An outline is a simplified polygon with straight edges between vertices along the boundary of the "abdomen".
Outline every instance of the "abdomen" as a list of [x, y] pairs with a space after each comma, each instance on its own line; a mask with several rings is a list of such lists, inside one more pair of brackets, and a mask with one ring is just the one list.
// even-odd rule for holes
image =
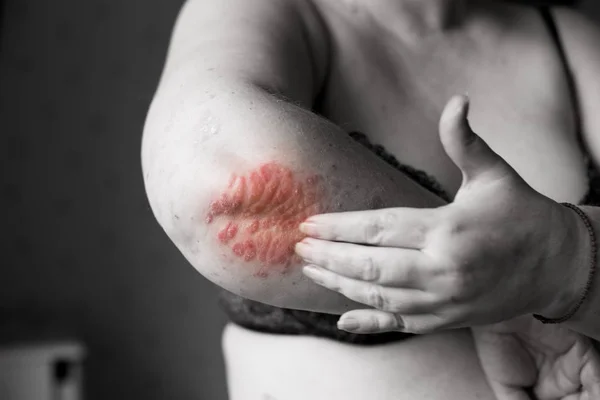
[[456, 399], [463, 400], [495, 400], [481, 370], [469, 330], [459, 330], [417, 337], [394, 343], [372, 346], [359, 346], [306, 336], [276, 335], [254, 332], [230, 323], [223, 333], [223, 348], [226, 365], [230, 400], [330, 400], [334, 399], [355, 400], [411, 400], [415, 399], [448, 400]]

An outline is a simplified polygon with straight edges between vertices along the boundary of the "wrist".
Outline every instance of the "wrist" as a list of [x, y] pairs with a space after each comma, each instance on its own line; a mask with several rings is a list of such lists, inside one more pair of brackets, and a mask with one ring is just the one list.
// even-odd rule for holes
[[585, 286], [588, 274], [590, 249], [591, 245], [587, 228], [579, 216], [571, 209], [556, 203], [556, 208], [551, 219], [550, 234], [546, 249], [548, 268], [548, 281], [545, 304], [537, 313], [547, 318], [559, 318], [567, 314], [577, 303]]

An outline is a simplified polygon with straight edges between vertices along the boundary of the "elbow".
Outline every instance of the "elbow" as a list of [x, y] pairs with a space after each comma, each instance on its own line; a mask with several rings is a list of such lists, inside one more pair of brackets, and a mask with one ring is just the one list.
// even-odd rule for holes
[[280, 163], [271, 161], [259, 164], [247, 170], [241, 171], [232, 171], [223, 183], [217, 186], [218, 190], [204, 191], [202, 201], [199, 201], [189, 217], [191, 230], [202, 234], [202, 239], [211, 252], [220, 254], [220, 263], [234, 269], [242, 269], [252, 279], [258, 282], [266, 278], [279, 279], [288, 275], [294, 267], [302, 263], [294, 251], [295, 244], [305, 237], [299, 230], [300, 223], [310, 216], [326, 211], [326, 195], [320, 175], [307, 175], [301, 174]]
[[303, 262], [295, 253], [294, 248], [296, 243], [304, 238], [298, 227], [301, 222], [311, 215], [327, 211], [327, 195], [318, 176], [299, 173], [276, 162], [265, 162], [247, 170], [231, 171], [223, 177], [220, 184], [200, 184], [198, 189], [182, 193], [172, 186], [162, 186], [159, 179], [146, 178], [147, 193], [153, 211], [159, 223], [170, 239], [193, 267], [206, 278], [217, 285], [237, 295], [267, 304], [281, 307], [327, 311], [340, 310], [340, 299], [329, 294], [303, 276], [301, 270]]

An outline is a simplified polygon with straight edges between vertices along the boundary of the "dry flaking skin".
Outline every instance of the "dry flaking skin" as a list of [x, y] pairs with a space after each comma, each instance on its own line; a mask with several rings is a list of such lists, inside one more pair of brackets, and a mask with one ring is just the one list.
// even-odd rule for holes
[[326, 202], [322, 177], [317, 174], [302, 178], [288, 167], [275, 162], [270, 162], [259, 166], [243, 175], [232, 174], [226, 189], [210, 204], [205, 220], [206, 224], [218, 224], [216, 238], [220, 245], [228, 247], [232, 255], [250, 264], [260, 264], [260, 269], [254, 276], [267, 277], [272, 270], [285, 274], [293, 264], [301, 262], [294, 252], [294, 245], [305, 237], [298, 229], [299, 224], [312, 215], [326, 212], [325, 207]]

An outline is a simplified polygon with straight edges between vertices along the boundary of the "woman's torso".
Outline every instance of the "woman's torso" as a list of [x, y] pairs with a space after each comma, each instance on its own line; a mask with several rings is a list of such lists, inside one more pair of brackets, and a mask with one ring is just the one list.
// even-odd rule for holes
[[[401, 161], [433, 175], [452, 196], [460, 186], [461, 174], [445, 154], [438, 138], [438, 120], [445, 102], [454, 94], [468, 93], [471, 99], [470, 121], [475, 131], [516, 169], [533, 188], [558, 201], [579, 202], [587, 191], [586, 165], [575, 131], [575, 116], [566, 74], [556, 46], [536, 9], [485, 2], [485, 11], [475, 5], [466, 25], [447, 34], [420, 36], [394, 25], [393, 1], [331, 0], [313, 0], [327, 28], [330, 43], [328, 77], [318, 107], [320, 113], [346, 130], [364, 132], [373, 143], [381, 144]], [[225, 330], [223, 341], [231, 400], [358, 399], [388, 400], [413, 399], [493, 399], [480, 369], [468, 331], [462, 330], [417, 337], [389, 344], [361, 347], [308, 336], [273, 335], [255, 332], [230, 324]], [[387, 27], [376, 21], [385, 18]]]

